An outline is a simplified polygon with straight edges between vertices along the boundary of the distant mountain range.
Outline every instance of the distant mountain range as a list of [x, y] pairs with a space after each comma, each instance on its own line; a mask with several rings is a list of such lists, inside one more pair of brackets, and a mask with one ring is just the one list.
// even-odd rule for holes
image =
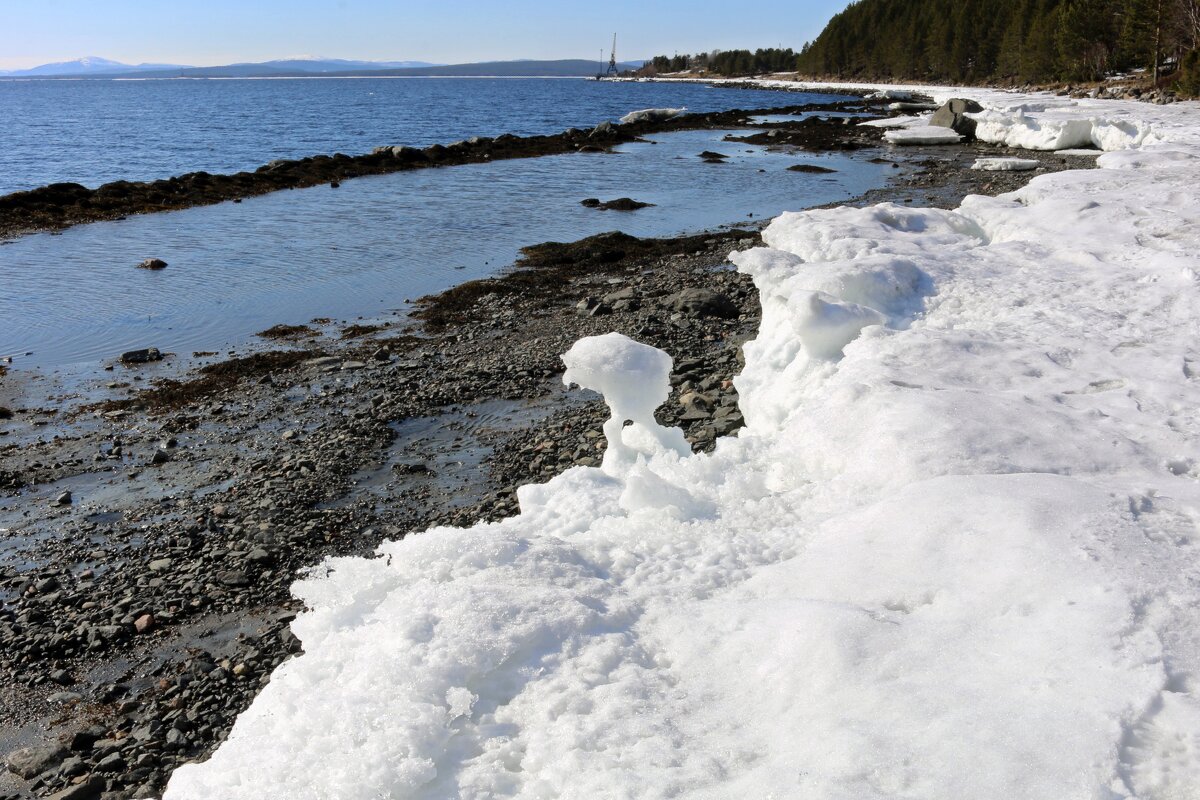
[[[333, 77], [403, 76], [418, 77], [520, 76], [541, 77], [577, 77], [594, 75], [600, 68], [598, 61], [581, 59], [500, 61], [452, 65], [442, 65], [413, 61], [378, 62], [304, 57], [255, 63], [242, 63], [212, 67], [160, 64], [131, 65], [96, 57], [87, 57], [72, 61], [49, 64], [25, 70], [0, 71], [0, 78], [86, 78], [109, 79], [132, 78], [251, 78], [328, 76]], [[619, 63], [620, 70], [639, 69], [644, 61]]]
[[0, 76], [28, 77], [90, 76], [108, 75], [114, 73], [132, 72], [150, 70], [179, 69], [181, 65], [161, 64], [147, 64], [131, 65], [99, 57], [92, 56], [78, 59], [72, 61], [51, 63], [24, 70], [0, 71]]

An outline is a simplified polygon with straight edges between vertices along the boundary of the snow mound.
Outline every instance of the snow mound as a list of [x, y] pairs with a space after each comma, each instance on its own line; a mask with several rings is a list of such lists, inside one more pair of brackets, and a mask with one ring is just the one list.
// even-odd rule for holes
[[971, 169], [986, 171], [1028, 171], [1037, 169], [1040, 163], [1034, 159], [1027, 159], [997, 157], [993, 158], [979, 158], [973, 164]]
[[870, 93], [865, 96], [866, 100], [895, 100], [904, 101], [911, 100], [914, 95], [911, 91], [892, 89], [885, 89]]
[[908, 127], [896, 130], [888, 130], [883, 137], [889, 142], [896, 145], [939, 145], [959, 143], [964, 137], [950, 129], [936, 126], [927, 126], [923, 127]]
[[375, 558], [330, 558], [293, 587], [307, 609], [292, 624], [305, 652], [281, 666], [209, 761], [176, 770], [165, 800], [239, 799], [808, 797], [829, 800], [1035, 799], [1173, 800], [1195, 797], [1200, 780], [1200, 319], [1200, 145], [1177, 116], [1178, 135], [1171, 145], [1103, 155], [1098, 169], [1042, 175], [1009, 196], [969, 196], [957, 210], [881, 206], [784, 213], [764, 231], [765, 246], [730, 256], [759, 288], [764, 317], [735, 382], [748, 426], [706, 455], [685, 454], [675, 433], [652, 420], [672, 365], [666, 354], [617, 334], [583, 339], [564, 356], [568, 380], [603, 392], [613, 415], [605, 427], [614, 457], [519, 490], [520, 516], [463, 529], [439, 528], [382, 545]]
[[665, 352], [614, 333], [580, 339], [563, 357], [566, 368], [562, 381], [569, 386], [575, 384], [602, 394], [613, 415], [602, 427], [609, 443], [601, 466], [607, 473], [617, 475], [626, 472], [639, 458], [670, 453], [680, 456], [690, 455], [690, 449], [681, 430], [664, 428], [655, 421], [654, 412], [667, 398], [670, 392], [669, 380], [673, 362]]
[[659, 108], [647, 109], [631, 112], [620, 118], [619, 122], [622, 124], [629, 124], [650, 121], [656, 121], [670, 119], [685, 113], [687, 108]]
[[1136, 148], [1143, 144], [1151, 134], [1151, 128], [1146, 123], [1051, 111], [1030, 115], [1024, 107], [1013, 111], [987, 111], [971, 115], [977, 122], [976, 137], [982, 141], [1033, 150], [1049, 151], [1093, 147], [1108, 151]]

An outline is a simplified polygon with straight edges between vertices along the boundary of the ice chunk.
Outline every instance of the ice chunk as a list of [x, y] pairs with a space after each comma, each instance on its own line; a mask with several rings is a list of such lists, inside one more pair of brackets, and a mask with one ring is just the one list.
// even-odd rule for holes
[[883, 136], [888, 142], [898, 145], [942, 145], [959, 143], [963, 137], [949, 128], [935, 126], [911, 127], [895, 130], [889, 130]]
[[1022, 108], [1015, 111], [988, 111], [971, 115], [977, 122], [976, 137], [981, 141], [1034, 150], [1051, 151], [1095, 146], [1104, 151], [1122, 150], [1140, 146], [1151, 135], [1151, 128], [1147, 123], [1049, 111], [1037, 114], [1029, 114]]
[[686, 107], [679, 108], [657, 108], [647, 109], [631, 112], [620, 118], [619, 122], [622, 124], [627, 124], [650, 121], [656, 121], [668, 119], [678, 116], [686, 112]]
[[972, 164], [972, 169], [986, 171], [1028, 171], [1036, 169], [1041, 164], [1037, 160], [1029, 159], [994, 157], [996, 158], [979, 158]]
[[862, 127], [895, 128], [905, 128], [910, 127], [916, 124], [925, 123], [928, 119], [928, 115], [924, 116], [902, 116], [885, 118], [865, 121], [857, 124]]
[[[672, 359], [661, 350], [635, 341], [621, 334], [613, 333], [581, 339], [562, 357], [567, 368], [562, 380], [568, 385], [575, 384], [602, 394], [612, 414], [603, 427], [608, 443], [601, 466], [606, 472], [614, 475], [623, 473], [637, 461], [639, 455], [645, 457], [667, 453], [685, 456], [691, 452], [681, 430], [658, 425], [653, 413], [669, 396]], [[633, 423], [627, 428], [626, 421]]]

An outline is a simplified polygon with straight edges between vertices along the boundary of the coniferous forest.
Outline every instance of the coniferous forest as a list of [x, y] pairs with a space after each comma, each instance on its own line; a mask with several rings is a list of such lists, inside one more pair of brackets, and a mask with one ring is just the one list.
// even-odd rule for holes
[[1169, 80], [1191, 94], [1200, 89], [1200, 0], [858, 0], [833, 17], [822, 33], [796, 53], [791, 50], [725, 51], [705, 54], [655, 58], [649, 67], [658, 72], [703, 69], [720, 75], [746, 75], [787, 70], [822, 78], [1016, 84], [1098, 80], [1114, 73], [1143, 69], [1153, 80]]

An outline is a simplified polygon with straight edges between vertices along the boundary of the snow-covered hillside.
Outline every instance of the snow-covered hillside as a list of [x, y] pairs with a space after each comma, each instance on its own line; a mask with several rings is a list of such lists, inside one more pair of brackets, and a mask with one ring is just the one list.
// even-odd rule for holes
[[1075, 147], [1082, 132], [1110, 149], [1096, 170], [1044, 175], [1010, 197], [969, 197], [956, 212], [886, 205], [784, 214], [766, 230], [767, 247], [733, 255], [760, 288], [765, 316], [737, 383], [748, 427], [709, 455], [679, 456], [679, 437], [656, 426], [646, 410], [666, 396], [663, 358], [620, 337], [584, 340], [570, 352], [568, 377], [605, 391], [627, 426], [601, 469], [575, 468], [545, 485], [521, 489], [521, 516], [464, 530], [439, 529], [382, 547], [378, 559], [332, 559], [295, 586], [311, 610], [293, 623], [306, 653], [282, 666], [210, 762], [178, 770], [165, 798], [695, 798], [1165, 800], [1200, 797], [1200, 136], [1200, 105], [1153, 106], [970, 92], [989, 107], [985, 134]]

